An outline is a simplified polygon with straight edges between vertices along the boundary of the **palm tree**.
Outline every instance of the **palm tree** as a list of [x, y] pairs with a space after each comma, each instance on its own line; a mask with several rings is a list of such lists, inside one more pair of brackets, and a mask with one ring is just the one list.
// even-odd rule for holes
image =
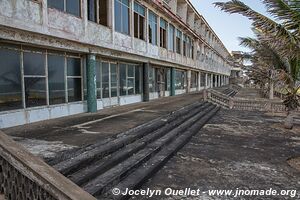
[[274, 20], [257, 12], [239, 0], [232, 0], [227, 2], [216, 2], [215, 6], [220, 8], [224, 11], [232, 14], [237, 13], [242, 15], [248, 18], [252, 21], [252, 25], [255, 31], [256, 38], [241, 38], [241, 44], [252, 49], [253, 56], [252, 60], [255, 66], [259, 66], [260, 69], [269, 69], [270, 72], [268, 76], [271, 82], [279, 82], [284, 83], [287, 92], [284, 99], [284, 103], [288, 111], [288, 116], [285, 124], [292, 124], [288, 121], [293, 119], [292, 112], [299, 107], [299, 100], [300, 98], [298, 93], [299, 89], [300, 61], [300, 0], [262, 0], [266, 7], [268, 12]]

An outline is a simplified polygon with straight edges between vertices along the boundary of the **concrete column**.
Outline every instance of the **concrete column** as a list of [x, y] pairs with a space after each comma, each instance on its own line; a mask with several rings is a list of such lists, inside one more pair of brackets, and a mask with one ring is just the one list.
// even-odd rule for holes
[[211, 80], [210, 87], [213, 88], [214, 87], [213, 76], [215, 75], [211, 74]]
[[197, 82], [198, 84], [197, 91], [200, 91], [201, 89], [201, 73], [203, 72], [198, 72], [198, 78]]
[[205, 77], [205, 88], [206, 90], [209, 86], [208, 85], [208, 74], [206, 72]]
[[149, 88], [149, 73], [150, 63], [143, 63], [143, 100], [144, 102], [148, 102], [150, 100], [149, 91], [150, 93]]
[[92, 54], [89, 54], [87, 57], [86, 72], [87, 70], [87, 102], [88, 112], [95, 113], [93, 112], [97, 112], [97, 102], [96, 83], [96, 56]]
[[170, 89], [171, 91], [170, 95], [173, 96], [175, 96], [175, 69], [173, 66], [171, 69], [171, 78], [170, 76], [171, 80], [170, 81], [171, 85]]
[[187, 73], [187, 93], [191, 92], [191, 70], [188, 70]]
[[221, 83], [221, 75], [218, 75], [218, 87], [222, 86]]

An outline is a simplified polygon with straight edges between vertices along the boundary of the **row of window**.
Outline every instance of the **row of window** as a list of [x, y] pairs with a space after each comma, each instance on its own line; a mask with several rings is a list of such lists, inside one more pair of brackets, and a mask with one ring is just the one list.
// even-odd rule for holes
[[82, 66], [80, 57], [73, 55], [68, 55], [64, 53], [48, 51], [30, 48], [9, 47], [1, 46], [0, 49], [0, 57], [6, 59], [0, 59], [0, 111], [40, 106], [57, 104], [69, 102], [82, 101]]
[[[163, 18], [159, 18], [155, 13], [149, 10], [148, 19], [148, 37], [149, 43], [153, 44], [177, 53], [182, 54], [187, 57], [194, 58], [194, 46], [193, 41], [190, 37], [183, 33], [165, 20]], [[130, 33], [130, 7], [129, 0], [114, 0], [115, 26], [115, 30], [118, 32], [129, 35]], [[108, 0], [87, 0], [88, 12], [88, 20], [107, 26], [108, 24]], [[134, 14], [133, 18], [134, 22], [134, 37], [144, 40], [146, 39], [146, 8], [134, 1]], [[48, 7], [57, 9], [77, 16], [81, 16], [81, 7], [80, 0], [48, 0]], [[158, 45], [158, 20], [160, 19], [159, 36], [160, 41]]]
[[[11, 45], [1, 44], [0, 49], [0, 57], [6, 59], [0, 59], [0, 111], [12, 110], [26, 108], [41, 106], [61, 104], [65, 103], [82, 101], [86, 92], [83, 86], [84, 84], [83, 76], [86, 72], [83, 68], [82, 60], [79, 55], [33, 48], [22, 47], [18, 45]], [[128, 95], [141, 94], [141, 70], [138, 65], [130, 64], [103, 62], [97, 61], [96, 82], [97, 80], [97, 99], [116, 97]]]

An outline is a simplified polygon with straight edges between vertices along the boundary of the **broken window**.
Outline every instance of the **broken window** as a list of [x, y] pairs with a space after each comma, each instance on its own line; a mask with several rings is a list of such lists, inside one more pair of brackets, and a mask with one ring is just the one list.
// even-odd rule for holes
[[18, 109], [22, 108], [22, 84], [21, 80], [20, 59], [20, 52], [19, 50], [11, 49], [7, 49], [0, 46], [0, 60], [0, 111], [4, 111]]
[[164, 48], [168, 47], [166, 46], [167, 44], [167, 22], [163, 19], [161, 19], [160, 22], [160, 47]]
[[183, 56], [187, 56], [187, 44], [188, 40], [187, 42], [187, 37], [184, 33], [183, 38]]
[[129, 35], [129, 1], [127, 0], [115, 0], [115, 30], [121, 33], [123, 33]]
[[170, 24], [169, 26], [169, 30], [168, 34], [169, 32], [168, 43], [168, 48], [169, 50], [174, 52], [175, 51], [174, 38], [175, 34], [175, 30], [174, 26]]
[[186, 71], [179, 70], [175, 70], [175, 89], [181, 90], [186, 89], [187, 84], [187, 80]]
[[151, 11], [149, 11], [149, 43], [154, 44], [152, 45], [157, 45], [157, 16]]
[[176, 32], [176, 52], [179, 54], [181, 54], [181, 44], [182, 32], [178, 30]]
[[140, 71], [139, 66], [127, 64], [123, 64], [123, 63], [119, 65], [120, 67], [119, 72], [120, 70], [120, 95], [122, 96], [129, 95], [140, 94]]
[[108, 25], [107, 20], [108, 3], [107, 0], [88, 0], [88, 20], [98, 23], [102, 25], [106, 26]]
[[64, 12], [66, 12], [76, 16], [80, 17], [81, 13], [81, 0], [48, 0], [48, 8], [54, 8]]
[[145, 8], [139, 4], [135, 2], [134, 5], [134, 37], [144, 40], [145, 34], [144, 35], [145, 29]]

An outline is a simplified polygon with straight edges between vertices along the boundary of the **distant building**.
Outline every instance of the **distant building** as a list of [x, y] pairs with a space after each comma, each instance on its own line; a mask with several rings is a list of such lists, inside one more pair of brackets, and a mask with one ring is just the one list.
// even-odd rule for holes
[[208, 87], [215, 87], [228, 84], [231, 71], [231, 67], [227, 59], [231, 55], [203, 17], [199, 14], [188, 0], [149, 0], [145, 1], [135, 0], [30, 0], [0, 0], [0, 128], [8, 127], [86, 112], [94, 112], [102, 108], [138, 102], [195, 91], [199, 91]]

